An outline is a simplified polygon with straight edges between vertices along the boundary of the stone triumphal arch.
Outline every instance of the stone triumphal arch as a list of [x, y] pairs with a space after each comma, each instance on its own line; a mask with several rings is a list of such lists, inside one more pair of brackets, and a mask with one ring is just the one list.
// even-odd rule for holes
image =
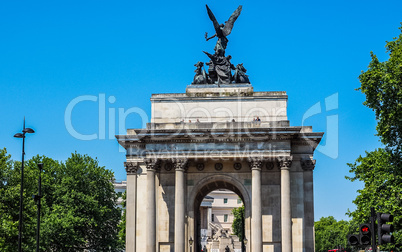
[[211, 191], [220, 188], [229, 189], [240, 196], [245, 206], [245, 220], [244, 224], [245, 236], [247, 240], [246, 251], [258, 252], [273, 251], [293, 252], [314, 251], [313, 171], [315, 164], [313, 153], [324, 133], [313, 133], [311, 127], [290, 126], [287, 116], [287, 96], [285, 92], [255, 92], [250, 84], [241, 84], [219, 85], [189, 85], [185, 93], [175, 94], [153, 94], [151, 98], [152, 108], [151, 121], [145, 129], [128, 129], [126, 135], [116, 136], [120, 144], [126, 149], [127, 193], [126, 251], [146, 252], [167, 251], [184, 252], [201, 251], [198, 246], [199, 234], [197, 230], [197, 212], [203, 198]]

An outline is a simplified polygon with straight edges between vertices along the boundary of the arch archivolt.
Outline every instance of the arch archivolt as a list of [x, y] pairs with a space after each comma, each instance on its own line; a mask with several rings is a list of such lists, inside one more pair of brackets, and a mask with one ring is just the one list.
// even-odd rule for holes
[[250, 207], [251, 201], [249, 192], [243, 184], [236, 178], [234, 176], [221, 174], [212, 174], [201, 179], [196, 183], [189, 194], [187, 204], [187, 208], [189, 212], [194, 212], [194, 208], [197, 204], [201, 203], [202, 199], [210, 192], [217, 189], [227, 189], [232, 191], [239, 195], [244, 203], [245, 207], [245, 213], [246, 217], [250, 215]]

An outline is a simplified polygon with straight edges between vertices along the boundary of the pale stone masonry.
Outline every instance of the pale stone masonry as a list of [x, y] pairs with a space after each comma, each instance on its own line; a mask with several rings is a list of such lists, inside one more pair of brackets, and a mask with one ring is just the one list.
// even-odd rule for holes
[[[206, 195], [216, 189], [228, 189], [238, 194], [245, 206], [245, 236], [248, 241], [246, 251], [259, 252], [307, 252], [314, 251], [314, 242], [313, 171], [315, 163], [313, 154], [324, 133], [313, 133], [311, 127], [290, 126], [287, 117], [287, 96], [285, 92], [254, 92], [252, 86], [248, 84], [239, 85], [190, 85], [183, 94], [155, 94], [151, 96], [152, 110], [151, 123], [147, 123], [147, 129], [127, 129], [127, 135], [116, 136], [118, 141], [127, 150], [127, 159], [125, 164], [127, 172], [127, 217], [126, 252], [168, 252], [198, 252], [200, 239], [200, 204]], [[189, 240], [195, 241], [191, 246]]]

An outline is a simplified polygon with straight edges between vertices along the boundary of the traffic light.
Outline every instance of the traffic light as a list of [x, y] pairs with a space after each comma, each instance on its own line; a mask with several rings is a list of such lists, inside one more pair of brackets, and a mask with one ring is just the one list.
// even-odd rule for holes
[[360, 230], [359, 228], [360, 234], [360, 244], [363, 245], [371, 245], [371, 231], [370, 224], [360, 224]]
[[351, 234], [353, 235], [348, 235], [348, 241], [349, 245], [354, 246], [356, 246], [360, 244], [360, 236], [357, 234]]
[[386, 222], [392, 222], [393, 220], [393, 215], [384, 213], [377, 213], [378, 236], [378, 245], [384, 244], [387, 243], [394, 243], [394, 239], [393, 235], [389, 234], [394, 231], [392, 230], [394, 229], [392, 224], [386, 224]]

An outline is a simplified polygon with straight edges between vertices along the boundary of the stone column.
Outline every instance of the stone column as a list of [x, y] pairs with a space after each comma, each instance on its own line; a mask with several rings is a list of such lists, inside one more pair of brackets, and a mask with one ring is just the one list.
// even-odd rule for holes
[[313, 185], [313, 171], [315, 166], [316, 160], [307, 159], [309, 160], [301, 160], [301, 166], [303, 170], [304, 198], [304, 210], [305, 208], [304, 217], [304, 241], [305, 245], [304, 247], [306, 251], [314, 251], [314, 246], [315, 242], [314, 235], [314, 208]]
[[279, 166], [281, 170], [281, 219], [282, 241], [282, 252], [292, 252], [292, 225], [291, 206], [290, 183], [290, 169], [292, 162], [292, 157], [279, 157]]
[[262, 252], [262, 210], [261, 187], [261, 174], [262, 160], [250, 160], [249, 164], [252, 171], [252, 199], [251, 214], [252, 212], [251, 221], [251, 251], [256, 252]]
[[156, 190], [155, 185], [155, 173], [158, 168], [159, 164], [158, 160], [154, 159], [145, 159], [144, 161], [146, 165], [147, 171], [147, 214], [146, 219], [147, 217], [146, 226], [146, 252], [156, 252], [156, 205], [155, 194]]
[[187, 168], [187, 159], [174, 159], [173, 164], [175, 168], [175, 223], [174, 246], [174, 252], [185, 252], [185, 194], [185, 188], [186, 184], [185, 179], [185, 172]]
[[136, 250], [136, 198], [137, 190], [137, 171], [139, 167], [138, 162], [125, 162], [124, 165], [127, 173], [126, 204], [126, 252], [135, 252]]
[[212, 237], [211, 227], [210, 224], [212, 221], [212, 207], [210, 206], [208, 206], [207, 211], [207, 236]]

